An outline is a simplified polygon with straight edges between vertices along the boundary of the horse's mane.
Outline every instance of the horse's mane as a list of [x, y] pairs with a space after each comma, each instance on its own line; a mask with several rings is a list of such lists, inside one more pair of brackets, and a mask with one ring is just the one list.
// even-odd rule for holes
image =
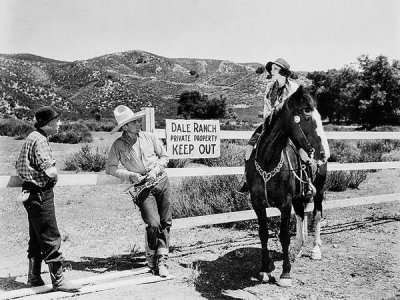
[[314, 105], [314, 100], [312, 96], [312, 90], [301, 85], [300, 85], [298, 89], [286, 99], [283, 105], [280, 105], [273, 109], [270, 115], [264, 120], [262, 132], [258, 142], [261, 146], [264, 141], [272, 132], [276, 124], [280, 120], [280, 115], [290, 109], [288, 104], [294, 100], [297, 104], [298, 103], [305, 100], [310, 104], [310, 108], [314, 110], [315, 103]]

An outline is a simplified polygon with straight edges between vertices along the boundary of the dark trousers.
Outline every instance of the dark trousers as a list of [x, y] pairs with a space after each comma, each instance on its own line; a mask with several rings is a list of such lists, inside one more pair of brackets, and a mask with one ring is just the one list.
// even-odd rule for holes
[[172, 206], [170, 200], [170, 183], [168, 177], [165, 177], [150, 191], [143, 192], [140, 196], [139, 203], [142, 219], [147, 225], [146, 229], [148, 246], [152, 250], [156, 250], [158, 254], [168, 254], [169, 250], [170, 232], [170, 228], [172, 224]]
[[24, 206], [28, 214], [29, 228], [28, 258], [37, 257], [43, 259], [46, 263], [63, 261], [64, 259], [61, 252], [59, 252], [61, 241], [61, 237], [58, 228], [55, 213], [54, 200], [53, 185], [48, 185], [43, 188], [29, 184], [24, 184], [23, 189], [30, 192], [29, 198], [24, 202]]

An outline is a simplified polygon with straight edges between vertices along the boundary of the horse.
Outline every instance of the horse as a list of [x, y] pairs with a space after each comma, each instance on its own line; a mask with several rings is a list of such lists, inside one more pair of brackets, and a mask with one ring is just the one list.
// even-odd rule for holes
[[[314, 247], [311, 254], [312, 259], [321, 259], [321, 252], [320, 225], [322, 214], [322, 203], [324, 196], [324, 187], [327, 171], [326, 154], [329, 150], [321, 138], [323, 134], [321, 118], [315, 107], [315, 103], [310, 91], [301, 85], [280, 107], [275, 109], [271, 115], [265, 119], [262, 131], [255, 148], [252, 154], [245, 164], [246, 179], [250, 194], [251, 203], [257, 217], [262, 250], [261, 268], [258, 275], [261, 282], [276, 282], [279, 286], [288, 287], [292, 285], [290, 274], [291, 266], [289, 255], [290, 236], [289, 229], [292, 205], [296, 215], [297, 224], [295, 249], [297, 256], [301, 256], [301, 248], [304, 244], [307, 233], [307, 225], [304, 210], [310, 200], [300, 193], [304, 180], [308, 178], [314, 189], [314, 207], [313, 212], [315, 227]], [[274, 263], [268, 249], [268, 229], [266, 207], [275, 207], [279, 209], [281, 214], [281, 220], [279, 237], [282, 248], [283, 258], [282, 274], [277, 282], [271, 273], [275, 268]], [[314, 176], [299, 177], [298, 172], [304, 170], [306, 165], [314, 166]], [[299, 157], [299, 151], [307, 154], [308, 160], [307, 164]]]

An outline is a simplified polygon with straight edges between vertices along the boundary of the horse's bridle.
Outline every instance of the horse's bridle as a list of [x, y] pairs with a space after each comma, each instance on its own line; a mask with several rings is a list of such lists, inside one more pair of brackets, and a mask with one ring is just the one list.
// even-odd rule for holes
[[300, 130], [301, 134], [306, 142], [309, 149], [308, 154], [311, 159], [313, 159], [315, 151], [315, 150], [312, 146], [310, 142], [306, 136], [300, 124], [301, 122], [301, 117], [299, 115], [295, 115], [294, 117], [294, 121], [298, 126]]
[[[257, 170], [263, 179], [265, 184], [273, 177], [278, 173], [279, 173], [283, 165], [283, 150], [281, 153], [281, 157], [279, 162], [275, 168], [271, 171], [267, 172], [261, 168], [261, 167], [257, 161], [258, 152], [256, 149], [255, 161], [255, 165]], [[301, 133], [306, 142], [309, 147], [308, 155], [312, 161], [314, 156], [315, 150], [312, 146], [305, 134], [300, 124], [301, 122], [301, 118], [298, 114], [294, 116], [294, 121], [299, 127]], [[263, 130], [260, 136], [263, 134], [264, 130], [263, 128]], [[271, 117], [270, 121], [271, 123], [272, 115]]]

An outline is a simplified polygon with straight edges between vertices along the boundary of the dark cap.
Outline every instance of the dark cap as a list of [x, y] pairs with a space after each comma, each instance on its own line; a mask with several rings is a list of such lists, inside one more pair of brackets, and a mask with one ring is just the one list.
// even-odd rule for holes
[[288, 62], [281, 58], [279, 58], [274, 61], [276, 62], [271, 62], [271, 61], [266, 64], [266, 69], [271, 76], [271, 72], [272, 66], [274, 64], [280, 67], [282, 72], [281, 71], [281, 75], [288, 77], [291, 75], [290, 66], [288, 63]]
[[35, 113], [35, 118], [36, 120], [35, 127], [39, 127], [39, 128], [44, 126], [54, 119], [60, 116], [52, 107], [48, 106], [46, 106], [39, 108]]

